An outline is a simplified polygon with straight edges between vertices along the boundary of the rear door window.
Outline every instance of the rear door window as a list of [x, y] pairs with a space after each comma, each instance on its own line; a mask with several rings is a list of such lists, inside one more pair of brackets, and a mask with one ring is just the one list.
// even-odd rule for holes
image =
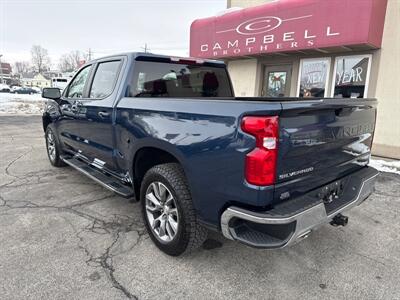
[[137, 61], [135, 64], [134, 73], [130, 93], [130, 97], [173, 97], [177, 98], [182, 97], [232, 97], [232, 92], [226, 69], [222, 67], [217, 67], [194, 64], [192, 65], [188, 64], [143, 61]]
[[112, 93], [116, 82], [120, 67], [121, 60], [116, 61], [112, 61], [99, 63], [96, 71], [90, 91], [90, 98], [95, 98], [99, 99], [107, 97]]

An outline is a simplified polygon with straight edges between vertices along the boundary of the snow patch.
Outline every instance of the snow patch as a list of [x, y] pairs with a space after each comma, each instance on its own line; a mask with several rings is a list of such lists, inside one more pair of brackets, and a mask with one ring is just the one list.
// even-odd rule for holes
[[0, 93], [0, 113], [9, 114], [41, 114], [45, 108], [46, 99], [42, 98], [40, 94], [36, 94], [30, 95], [26, 94], [20, 94]]
[[400, 175], [400, 160], [392, 160], [388, 161], [376, 159], [371, 158], [369, 163], [369, 167], [370, 166], [382, 172], [387, 172], [391, 173], [398, 174]]

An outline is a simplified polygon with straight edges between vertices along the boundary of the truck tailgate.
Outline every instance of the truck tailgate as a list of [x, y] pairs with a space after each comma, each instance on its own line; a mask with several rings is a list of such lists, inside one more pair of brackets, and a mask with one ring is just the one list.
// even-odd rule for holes
[[[279, 145], [277, 167], [277, 181], [274, 198], [275, 202], [298, 196], [363, 167], [368, 164], [374, 131], [376, 114], [377, 99], [326, 99], [302, 101], [283, 101], [281, 114], [279, 120]], [[289, 185], [291, 193], [287, 193]]]

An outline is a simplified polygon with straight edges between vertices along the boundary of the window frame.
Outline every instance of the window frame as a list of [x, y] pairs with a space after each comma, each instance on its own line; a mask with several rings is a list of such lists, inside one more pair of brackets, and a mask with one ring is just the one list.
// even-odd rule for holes
[[[105, 60], [97, 61], [94, 66], [91, 74], [90, 75], [90, 83], [87, 90], [87, 97], [86, 99], [93, 101], [97, 101], [105, 99], [109, 97], [114, 93], [122, 67], [123, 63], [123, 58], [121, 58], [115, 57], [117, 58], [112, 58]], [[90, 95], [94, 80], [100, 64], [108, 63], [110, 62], [114, 62], [116, 61], [120, 62], [117, 70], [116, 75], [111, 92], [106, 96], [101, 98], [91, 98]]]
[[308, 98], [306, 97], [300, 97], [299, 94], [300, 90], [301, 74], [303, 66], [303, 62], [306, 61], [325, 60], [327, 60], [328, 64], [328, 68], [327, 69], [325, 86], [324, 91], [324, 98], [327, 97], [328, 94], [329, 82], [331, 76], [330, 71], [332, 60], [332, 58], [328, 56], [328, 57], [305, 58], [301, 59], [300, 58], [299, 67], [298, 76], [296, 92], [296, 97], [301, 98]]
[[[335, 57], [332, 78], [331, 92], [330, 95], [333, 99], [336, 96], [334, 96], [336, 81], [337, 61], [341, 59], [350, 57], [355, 58], [360, 57], [358, 58], [363, 58], [368, 57], [369, 61], [368, 59], [367, 73], [365, 82], [364, 93], [363, 97], [358, 99], [363, 99], [368, 98], [368, 92], [370, 76], [371, 71], [372, 59], [372, 54], [358, 54], [354, 55], [344, 55]], [[347, 98], [350, 99], [352, 98]]]

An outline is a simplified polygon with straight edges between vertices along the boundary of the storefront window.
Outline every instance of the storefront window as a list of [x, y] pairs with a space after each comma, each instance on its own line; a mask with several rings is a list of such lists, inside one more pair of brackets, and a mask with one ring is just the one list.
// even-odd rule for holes
[[353, 56], [337, 57], [335, 61], [335, 78], [333, 90], [333, 97], [340, 98], [362, 98], [367, 96], [367, 90], [369, 75], [371, 60], [371, 55], [364, 55], [360, 56]]
[[300, 71], [299, 78], [298, 91], [297, 95], [300, 97], [323, 97], [326, 95], [327, 85], [327, 80], [329, 72], [330, 62], [330, 58], [318, 58], [314, 59], [305, 59], [301, 60], [300, 65]]

